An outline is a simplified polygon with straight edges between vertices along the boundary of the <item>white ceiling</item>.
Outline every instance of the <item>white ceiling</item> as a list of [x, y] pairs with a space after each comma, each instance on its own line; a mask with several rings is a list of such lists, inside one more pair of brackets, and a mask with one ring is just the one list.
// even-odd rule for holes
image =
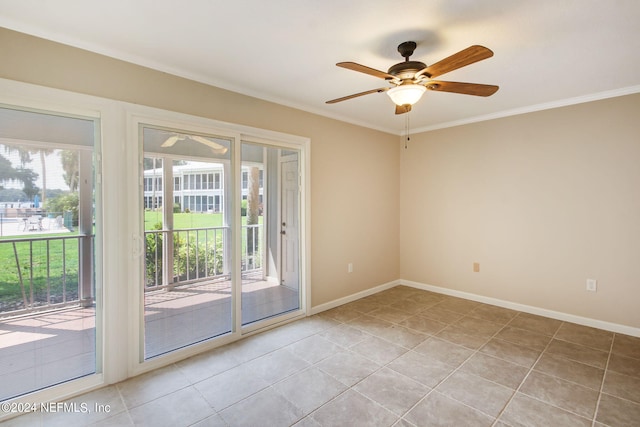
[[500, 85], [500, 91], [488, 98], [429, 91], [410, 113], [410, 125], [413, 132], [640, 91], [640, 1], [636, 0], [323, 0], [108, 0], [0, 0], [0, 26], [71, 45], [248, 95], [399, 135], [405, 130], [405, 116], [395, 116], [393, 104], [385, 93], [372, 94], [329, 106], [324, 101], [388, 85], [384, 80], [334, 66], [337, 62], [352, 61], [384, 71], [402, 59], [395, 47], [407, 39], [419, 43], [412, 60], [433, 63], [476, 43], [494, 50], [494, 57], [444, 75], [437, 79]]

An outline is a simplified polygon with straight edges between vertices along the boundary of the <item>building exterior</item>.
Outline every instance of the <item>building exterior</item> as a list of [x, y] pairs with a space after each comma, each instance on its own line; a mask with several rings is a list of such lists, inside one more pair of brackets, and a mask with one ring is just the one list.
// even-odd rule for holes
[[[224, 211], [224, 165], [220, 163], [185, 162], [182, 164], [173, 166], [173, 199], [174, 206], [182, 212], [217, 213]], [[144, 209], [157, 209], [163, 205], [163, 172], [162, 168], [144, 170], [143, 193]], [[242, 200], [247, 198], [249, 183], [248, 184], [249, 167], [242, 166]], [[263, 168], [259, 169], [259, 199], [262, 204], [263, 190]]]

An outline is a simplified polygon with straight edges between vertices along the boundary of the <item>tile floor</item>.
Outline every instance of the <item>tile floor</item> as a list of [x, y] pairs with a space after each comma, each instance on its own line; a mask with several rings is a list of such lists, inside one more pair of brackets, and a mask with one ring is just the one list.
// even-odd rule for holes
[[35, 413], [7, 421], [7, 426], [134, 425], [173, 426], [508, 426], [640, 426], [640, 339], [420, 290], [399, 286], [323, 313], [300, 320], [76, 398], [70, 402], [110, 405], [110, 412], [41, 414]]

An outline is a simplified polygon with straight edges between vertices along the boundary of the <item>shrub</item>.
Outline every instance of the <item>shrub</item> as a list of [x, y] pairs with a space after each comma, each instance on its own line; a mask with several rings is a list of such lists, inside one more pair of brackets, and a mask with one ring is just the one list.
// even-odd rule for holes
[[45, 209], [49, 212], [58, 214], [62, 215], [66, 211], [72, 211], [72, 224], [77, 227], [78, 223], [78, 218], [79, 196], [77, 192], [72, 193], [66, 193], [58, 196], [52, 199], [48, 199], [46, 203]]

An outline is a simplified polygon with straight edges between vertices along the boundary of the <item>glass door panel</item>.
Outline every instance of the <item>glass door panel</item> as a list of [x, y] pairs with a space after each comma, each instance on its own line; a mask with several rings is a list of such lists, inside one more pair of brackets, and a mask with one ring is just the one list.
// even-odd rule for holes
[[300, 309], [300, 250], [299, 239], [300, 191], [299, 152], [275, 147], [246, 143], [242, 143], [242, 183], [241, 190], [242, 248], [241, 271], [242, 284], [241, 301], [243, 326]]
[[232, 252], [230, 230], [231, 208], [230, 167], [232, 140], [154, 128], [144, 126], [142, 132], [144, 151], [142, 185], [142, 204], [144, 208], [145, 275], [144, 286], [145, 359], [224, 334], [232, 332], [231, 261]]
[[95, 229], [101, 226], [94, 214], [95, 203], [99, 203], [99, 189], [94, 186], [94, 153], [98, 123], [95, 119], [70, 117], [5, 108], [0, 109], [0, 240], [0, 401], [98, 372], [96, 353], [96, 312], [97, 308], [94, 256]]

